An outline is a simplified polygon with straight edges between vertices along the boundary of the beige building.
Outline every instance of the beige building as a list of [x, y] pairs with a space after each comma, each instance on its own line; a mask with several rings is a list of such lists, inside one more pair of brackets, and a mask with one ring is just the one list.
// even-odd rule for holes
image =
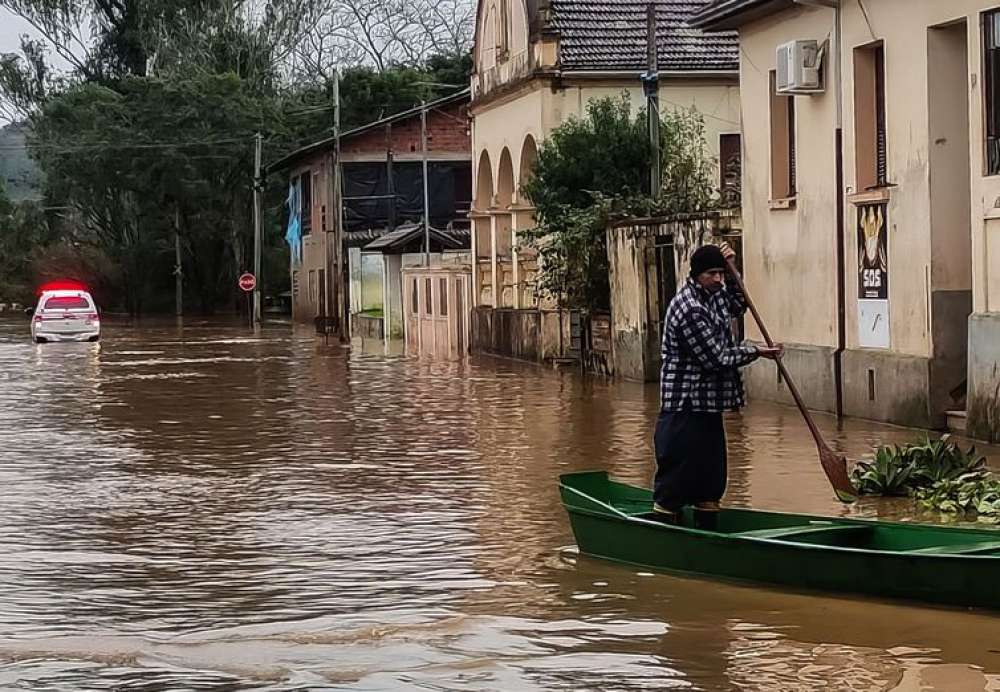
[[[962, 426], [968, 389], [968, 424], [977, 436], [996, 438], [1000, 431], [1000, 23], [1000, 2], [985, 0], [718, 0], [708, 3], [691, 22], [702, 30], [739, 30], [743, 137], [743, 182], [744, 259], [748, 283], [773, 333], [786, 342], [788, 367], [800, 378], [811, 406], [850, 415], [914, 425], [942, 426], [950, 409], [954, 424]], [[787, 396], [772, 367], [759, 366], [750, 377], [751, 394], [779, 399]]]
[[[534, 167], [538, 148], [550, 131], [569, 118], [584, 115], [589, 100], [628, 93], [636, 108], [644, 105], [640, 75], [646, 70], [646, 3], [599, 0], [480, 0], [477, 14], [472, 91], [474, 185], [473, 228], [473, 307], [516, 309], [537, 309], [540, 303], [532, 288], [537, 266], [535, 254], [519, 245], [519, 232], [534, 227], [533, 208], [518, 192]], [[739, 157], [740, 145], [738, 59], [735, 32], [707, 35], [686, 25], [686, 20], [699, 3], [686, 0], [655, 0], [661, 108], [695, 107], [704, 115], [709, 146], [716, 156]]]

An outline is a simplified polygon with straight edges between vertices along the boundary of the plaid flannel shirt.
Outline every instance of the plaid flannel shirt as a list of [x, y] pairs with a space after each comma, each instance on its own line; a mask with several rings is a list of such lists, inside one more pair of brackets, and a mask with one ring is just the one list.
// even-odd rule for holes
[[661, 410], [671, 412], [685, 411], [718, 412], [738, 409], [745, 403], [742, 379], [738, 370], [759, 358], [757, 348], [751, 345], [737, 345], [732, 330], [732, 319], [742, 315], [747, 309], [745, 298], [737, 286], [727, 283], [725, 288], [713, 294], [700, 287], [693, 279], [689, 279], [670, 303], [664, 319], [661, 376]]

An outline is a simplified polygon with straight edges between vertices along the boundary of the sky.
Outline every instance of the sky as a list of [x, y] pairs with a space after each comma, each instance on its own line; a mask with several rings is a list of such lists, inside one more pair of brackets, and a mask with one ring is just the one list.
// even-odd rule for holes
[[[27, 22], [5, 8], [0, 7], [0, 54], [20, 52], [20, 37], [23, 33], [34, 37], [39, 37], [38, 32]], [[50, 49], [49, 56], [49, 64], [58, 69], [65, 69], [69, 65], [55, 51]], [[8, 122], [0, 114], [0, 128]]]
[[19, 48], [20, 41], [19, 36], [24, 33], [28, 33], [32, 35], [37, 35], [31, 26], [19, 17], [11, 13], [6, 8], [0, 8], [0, 53], [5, 53], [16, 52]]
[[[27, 22], [5, 8], [0, 7], [0, 54], [20, 51], [20, 37], [23, 33], [34, 37], [39, 37], [38, 32]], [[54, 50], [50, 50], [49, 58], [51, 63], [56, 67], [65, 67], [66, 63], [58, 55]]]

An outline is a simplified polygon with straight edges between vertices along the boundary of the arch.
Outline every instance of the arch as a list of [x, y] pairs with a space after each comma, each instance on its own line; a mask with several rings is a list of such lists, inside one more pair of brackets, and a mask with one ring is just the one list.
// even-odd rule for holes
[[497, 64], [496, 48], [499, 42], [496, 33], [499, 22], [496, 14], [502, 10], [510, 14], [503, 23], [508, 34], [507, 41], [510, 52], [514, 54], [527, 50], [529, 45], [529, 34], [532, 21], [537, 11], [537, 0], [508, 0], [504, 3], [500, 3], [496, 0], [477, 0], [476, 6], [475, 27], [473, 39], [473, 54], [474, 66], [477, 72], [484, 72]]
[[518, 173], [518, 189], [521, 190], [528, 181], [534, 170], [537, 162], [538, 152], [536, 141], [533, 135], [528, 134], [525, 139], [522, 145]]
[[505, 209], [513, 203], [514, 199], [514, 174], [511, 154], [508, 148], [505, 146], [501, 153], [497, 183], [497, 202], [498, 206]]
[[480, 156], [476, 182], [475, 203], [476, 208], [480, 210], [485, 210], [491, 207], [494, 193], [493, 184], [492, 167], [488, 151], [484, 150]]
[[495, 3], [491, 0], [482, 7], [484, 11], [483, 15], [479, 20], [475, 53], [477, 67], [482, 72], [490, 69], [496, 66], [497, 62], [496, 47], [498, 38], [496, 34], [498, 10]]

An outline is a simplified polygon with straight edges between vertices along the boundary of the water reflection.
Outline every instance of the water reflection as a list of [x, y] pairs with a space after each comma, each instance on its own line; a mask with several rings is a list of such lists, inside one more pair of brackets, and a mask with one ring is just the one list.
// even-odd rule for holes
[[[107, 689], [470, 689], [996, 689], [1000, 654], [990, 648], [996, 620], [990, 616], [775, 591], [649, 574], [576, 556], [553, 479], [564, 471], [606, 467], [623, 480], [648, 483], [657, 388], [595, 380], [505, 361], [443, 363], [414, 359], [369, 344], [349, 350], [280, 324], [254, 335], [239, 326], [205, 322], [109, 326], [100, 345], [31, 345], [20, 321], [0, 322], [0, 498], [5, 514], [0, 537], [0, 686], [50, 690]], [[790, 511], [899, 515], [907, 506], [870, 503], [846, 510], [832, 497], [798, 414], [784, 407], [759, 405], [727, 421], [733, 462], [728, 502]], [[819, 423], [844, 452], [857, 457], [874, 443], [909, 440], [913, 431], [824, 418]]]

